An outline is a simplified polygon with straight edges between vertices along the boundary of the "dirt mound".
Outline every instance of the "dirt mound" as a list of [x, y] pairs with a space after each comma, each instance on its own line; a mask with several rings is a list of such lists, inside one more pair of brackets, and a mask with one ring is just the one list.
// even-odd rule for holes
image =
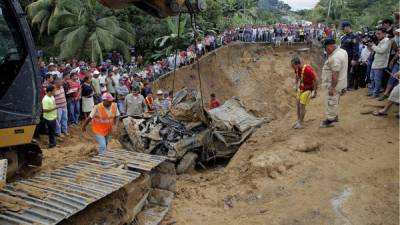
[[[321, 64], [321, 51], [314, 49], [310, 49], [302, 52], [296, 51], [300, 47], [283, 47], [278, 49], [274, 49], [267, 45], [259, 44], [237, 43], [224, 47], [201, 58], [200, 63], [200, 74], [203, 94], [205, 105], [209, 100], [209, 95], [214, 92], [220, 100], [224, 102], [234, 96], [239, 97], [249, 111], [253, 112], [257, 116], [266, 117], [272, 119], [279, 118], [294, 106], [295, 102], [292, 97], [293, 93], [293, 71], [290, 66], [290, 59], [296, 54], [301, 56], [305, 62], [314, 66], [314, 68], [319, 68]], [[182, 68], [176, 72], [175, 81], [175, 91], [185, 87], [196, 90], [200, 90], [200, 83], [198, 77], [197, 65], [195, 64]], [[173, 73], [170, 73], [164, 78], [158, 81], [153, 85], [155, 89], [161, 88], [168, 90], [172, 90], [173, 78]]]

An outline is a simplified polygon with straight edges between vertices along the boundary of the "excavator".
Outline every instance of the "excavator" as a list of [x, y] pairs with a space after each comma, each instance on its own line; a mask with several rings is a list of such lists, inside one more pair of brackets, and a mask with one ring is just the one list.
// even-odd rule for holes
[[[0, 188], [6, 177], [15, 175], [23, 167], [28, 165], [41, 166], [42, 160], [42, 152], [38, 144], [32, 141], [36, 127], [40, 120], [41, 110], [40, 98], [41, 80], [37, 63], [37, 53], [28, 23], [24, 11], [21, 7], [18, 0], [0, 0], [0, 103]], [[189, 13], [193, 14], [198, 12], [205, 11], [207, 7], [205, 0], [97, 0], [104, 6], [114, 9], [119, 9], [132, 6], [136, 6], [150, 15], [160, 18], [177, 15], [181, 13]]]

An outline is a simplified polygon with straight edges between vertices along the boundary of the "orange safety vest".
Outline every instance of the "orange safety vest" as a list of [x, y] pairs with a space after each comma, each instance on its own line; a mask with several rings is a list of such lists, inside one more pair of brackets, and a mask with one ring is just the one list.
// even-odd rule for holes
[[99, 103], [95, 108], [96, 111], [95, 116], [92, 120], [92, 130], [95, 134], [100, 135], [105, 135], [103, 136], [110, 134], [112, 131], [112, 127], [114, 124], [114, 120], [116, 116], [117, 112], [117, 107], [115, 103], [112, 103], [111, 107], [111, 111], [110, 115], [108, 115], [106, 109], [103, 104], [104, 103]]

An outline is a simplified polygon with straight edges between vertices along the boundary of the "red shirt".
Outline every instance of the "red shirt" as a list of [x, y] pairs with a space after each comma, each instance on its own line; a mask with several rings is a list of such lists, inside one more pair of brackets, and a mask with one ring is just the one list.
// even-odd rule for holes
[[211, 99], [213, 100], [210, 100], [209, 108], [212, 109], [219, 107], [221, 105], [219, 101], [220, 100], [215, 99]]
[[[296, 74], [297, 78], [300, 82], [300, 91], [305, 91], [310, 90], [310, 91], [314, 89], [314, 81], [315, 81], [317, 76], [315, 72], [311, 66], [309, 65], [303, 65], [303, 67], [298, 70]], [[304, 73], [303, 73], [303, 69], [304, 69]], [[303, 74], [302, 76], [302, 72]], [[303, 78], [301, 77], [303, 76]]]

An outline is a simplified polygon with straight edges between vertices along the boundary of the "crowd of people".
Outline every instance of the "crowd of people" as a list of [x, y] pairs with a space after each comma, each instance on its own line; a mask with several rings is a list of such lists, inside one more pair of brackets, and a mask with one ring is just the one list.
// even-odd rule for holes
[[[339, 122], [339, 104], [340, 96], [344, 95], [347, 91], [351, 91], [361, 88], [367, 88], [366, 96], [381, 101], [387, 100], [385, 106], [381, 109], [372, 112], [373, 116], [385, 116], [392, 105], [400, 103], [400, 89], [399, 82], [400, 74], [399, 70], [400, 60], [400, 13], [396, 12], [393, 19], [385, 19], [380, 21], [375, 32], [364, 33], [357, 33], [353, 32], [351, 24], [346, 21], [342, 22], [341, 27], [344, 34], [340, 39], [340, 46], [336, 46], [336, 40], [328, 37], [323, 40], [323, 46], [327, 54], [327, 58], [322, 70], [322, 85], [325, 89], [326, 105], [326, 119], [321, 123], [321, 127], [325, 128], [334, 126], [334, 123]], [[296, 75], [297, 89], [297, 121], [292, 128], [299, 129], [303, 128], [304, 119], [306, 106], [309, 102], [311, 98], [316, 96], [318, 77], [310, 65], [303, 64], [299, 58], [294, 58], [291, 63]]]

